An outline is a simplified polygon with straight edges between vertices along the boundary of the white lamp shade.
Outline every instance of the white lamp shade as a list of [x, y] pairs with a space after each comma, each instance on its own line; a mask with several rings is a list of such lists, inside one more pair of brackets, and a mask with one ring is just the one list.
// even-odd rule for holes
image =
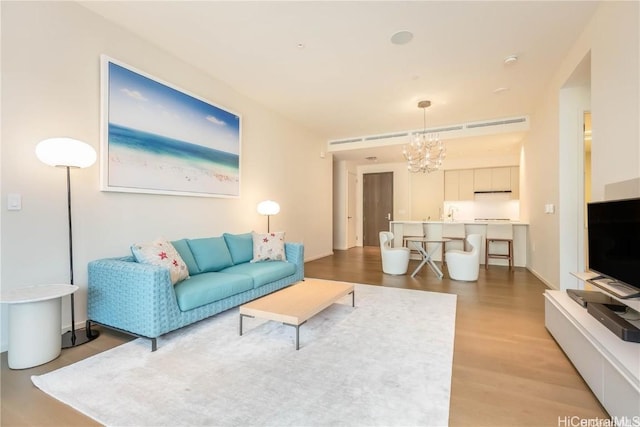
[[88, 167], [95, 163], [97, 157], [95, 149], [87, 143], [70, 138], [62, 137], [57, 138], [51, 138], [41, 141], [36, 147], [36, 155], [40, 161], [51, 166], [66, 166], [83, 168]]
[[279, 213], [280, 211], [280, 207], [278, 203], [274, 201], [268, 200], [264, 201], [263, 201], [258, 204], [257, 209], [258, 213], [262, 215], [275, 215]]

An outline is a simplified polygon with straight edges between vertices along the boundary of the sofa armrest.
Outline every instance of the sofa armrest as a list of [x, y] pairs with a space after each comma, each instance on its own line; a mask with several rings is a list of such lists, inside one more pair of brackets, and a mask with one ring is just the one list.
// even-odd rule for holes
[[137, 263], [130, 257], [123, 258], [113, 258], [91, 261], [88, 265], [88, 319], [140, 335], [148, 337], [156, 337], [165, 332], [167, 319], [171, 317], [171, 311], [179, 311], [175, 294], [168, 269], [151, 265]]
[[294, 263], [296, 266], [296, 272], [297, 280], [304, 280], [304, 245], [301, 243], [291, 243], [285, 242], [285, 254], [288, 262]]

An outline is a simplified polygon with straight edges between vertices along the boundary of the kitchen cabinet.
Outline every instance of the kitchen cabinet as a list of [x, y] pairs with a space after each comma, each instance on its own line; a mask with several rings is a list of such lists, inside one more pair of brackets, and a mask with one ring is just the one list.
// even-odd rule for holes
[[474, 200], [474, 173], [472, 169], [468, 169], [464, 170], [459, 170], [459, 200]]
[[491, 191], [492, 187], [492, 183], [491, 168], [483, 168], [481, 169], [474, 169], [474, 191]]
[[474, 169], [466, 169], [464, 170], [451, 170], [445, 171], [444, 180], [444, 200], [451, 201], [466, 201], [474, 200]]
[[443, 171], [437, 171], [430, 173], [414, 173], [410, 175], [411, 207], [411, 216], [415, 218], [426, 219], [439, 219], [442, 213], [442, 208], [444, 197], [445, 179], [445, 175]]
[[500, 168], [491, 168], [491, 181], [492, 191], [511, 191], [511, 167], [502, 167]]
[[474, 169], [474, 192], [492, 192], [511, 191], [511, 167], [498, 167], [494, 168], [490, 168]]
[[511, 192], [511, 199], [516, 200], [520, 199], [519, 198], [519, 167], [515, 166], [514, 166], [510, 168], [510, 176], [511, 186], [510, 184]]
[[459, 170], [448, 170], [444, 172], [444, 200], [451, 201], [455, 201], [459, 200]]

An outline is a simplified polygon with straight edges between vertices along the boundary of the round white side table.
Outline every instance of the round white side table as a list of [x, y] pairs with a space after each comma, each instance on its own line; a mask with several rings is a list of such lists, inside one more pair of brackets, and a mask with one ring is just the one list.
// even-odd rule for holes
[[49, 284], [13, 289], [2, 293], [0, 297], [0, 303], [9, 304], [8, 359], [8, 366], [12, 369], [23, 369], [44, 364], [58, 357], [61, 351], [61, 298], [78, 290], [78, 286], [66, 284]]

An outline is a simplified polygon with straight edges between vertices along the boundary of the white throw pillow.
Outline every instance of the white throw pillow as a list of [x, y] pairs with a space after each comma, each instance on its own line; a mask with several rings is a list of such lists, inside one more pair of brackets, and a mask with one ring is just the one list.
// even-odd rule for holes
[[252, 233], [253, 243], [253, 258], [250, 262], [267, 261], [286, 261], [286, 258], [284, 246], [284, 240], [285, 232], [273, 232], [265, 234], [254, 233]]
[[178, 282], [189, 278], [187, 265], [171, 243], [162, 239], [157, 239], [151, 243], [132, 244], [131, 249], [132, 253], [138, 263], [150, 264], [167, 268], [170, 272], [171, 280], [174, 285]]

